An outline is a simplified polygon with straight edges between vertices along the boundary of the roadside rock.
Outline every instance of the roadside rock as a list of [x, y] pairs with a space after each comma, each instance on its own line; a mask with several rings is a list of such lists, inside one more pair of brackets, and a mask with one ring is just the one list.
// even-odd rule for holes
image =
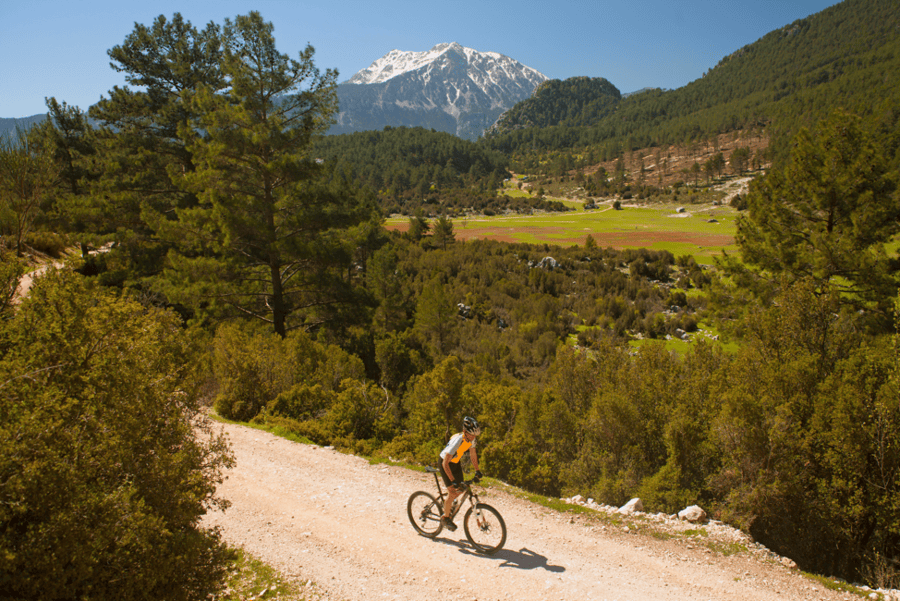
[[644, 509], [641, 499], [637, 498], [633, 498], [627, 503], [625, 505], [618, 509], [618, 513], [625, 514], [631, 514], [637, 512], [643, 511]]
[[708, 519], [706, 512], [697, 505], [693, 505], [684, 509], [678, 513], [679, 519], [694, 523], [706, 523]]
[[798, 569], [797, 565], [794, 561], [787, 557], [783, 557], [780, 559], [780, 563], [789, 569], [794, 570]]

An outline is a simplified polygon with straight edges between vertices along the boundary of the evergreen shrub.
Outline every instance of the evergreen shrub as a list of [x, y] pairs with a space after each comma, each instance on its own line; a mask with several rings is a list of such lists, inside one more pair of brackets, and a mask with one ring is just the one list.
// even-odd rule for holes
[[23, 600], [91, 599], [157, 599], [174, 600], [207, 599], [223, 587], [228, 553], [217, 532], [203, 528], [199, 520], [207, 511], [227, 505], [214, 492], [231, 460], [224, 437], [215, 435], [199, 414], [196, 338], [173, 313], [152, 309], [104, 290], [75, 273], [52, 270], [37, 280], [13, 317], [0, 324], [0, 448], [0, 598]]

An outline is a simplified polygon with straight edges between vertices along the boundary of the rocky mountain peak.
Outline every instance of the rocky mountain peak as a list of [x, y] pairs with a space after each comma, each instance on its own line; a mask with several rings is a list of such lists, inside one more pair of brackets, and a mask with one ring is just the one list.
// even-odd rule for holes
[[381, 129], [385, 126], [422, 126], [452, 133], [474, 140], [505, 111], [517, 102], [530, 96], [536, 86], [548, 79], [543, 74], [499, 53], [478, 51], [454, 42], [438, 44], [423, 52], [392, 50], [339, 86], [340, 112], [331, 133], [344, 133], [369, 129]]

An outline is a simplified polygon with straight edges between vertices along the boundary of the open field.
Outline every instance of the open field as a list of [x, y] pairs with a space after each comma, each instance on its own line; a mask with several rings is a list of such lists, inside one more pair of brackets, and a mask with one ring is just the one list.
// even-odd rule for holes
[[[597, 210], [572, 212], [561, 214], [517, 215], [498, 217], [476, 217], [452, 220], [457, 240], [484, 239], [564, 246], [582, 245], [590, 234], [600, 248], [644, 248], [670, 251], [674, 256], [693, 255], [699, 264], [711, 264], [714, 256], [719, 256], [723, 249], [731, 253], [738, 252], [734, 240], [737, 211], [728, 206], [700, 205], [684, 205], [684, 213], [677, 213], [675, 205], [630, 206], [624, 204], [622, 210], [615, 210], [603, 205]], [[389, 229], [406, 231], [409, 221], [406, 217], [388, 219], [385, 226]]]

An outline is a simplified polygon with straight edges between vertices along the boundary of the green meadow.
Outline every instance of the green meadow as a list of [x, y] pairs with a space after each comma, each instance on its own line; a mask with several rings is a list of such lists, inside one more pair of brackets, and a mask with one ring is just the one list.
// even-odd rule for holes
[[[729, 206], [703, 205], [661, 205], [625, 206], [619, 211], [605, 204], [594, 210], [586, 211], [581, 208], [573, 212], [488, 217], [482, 216], [453, 219], [453, 225], [457, 239], [464, 240], [477, 238], [563, 246], [582, 245], [590, 234], [599, 247], [626, 248], [644, 248], [670, 251], [674, 256], [693, 255], [698, 263], [709, 264], [725, 250], [733, 255], [738, 251], [734, 242], [735, 224], [738, 212]], [[405, 229], [409, 218], [390, 218], [385, 225], [391, 229]], [[684, 213], [676, 212], [683, 207]]]

